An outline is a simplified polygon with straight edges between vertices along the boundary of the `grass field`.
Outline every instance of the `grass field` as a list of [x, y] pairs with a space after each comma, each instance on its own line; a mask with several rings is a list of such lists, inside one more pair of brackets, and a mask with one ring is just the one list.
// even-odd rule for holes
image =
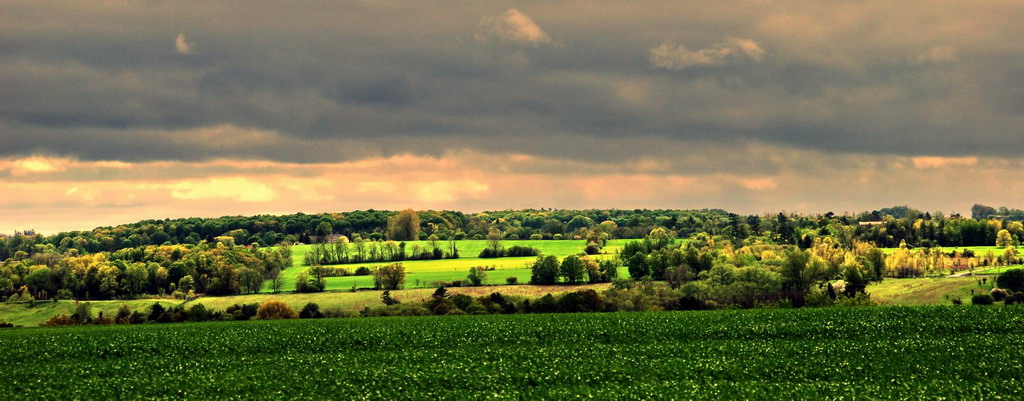
[[[57, 315], [69, 315], [74, 312], [76, 305], [74, 301], [36, 302], [33, 306], [29, 303], [0, 303], [0, 321], [2, 321], [24, 326], [35, 326], [41, 324], [51, 317]], [[146, 300], [126, 300], [88, 301], [92, 306], [93, 314], [103, 312], [105, 316], [115, 316], [121, 305], [127, 305], [134, 310], [144, 311], [155, 303], [160, 302], [163, 306], [168, 307], [180, 304], [180, 301], [162, 299], [158, 300], [150, 299]]]
[[[329, 291], [318, 293], [291, 293], [201, 297], [188, 302], [166, 299], [89, 301], [95, 314], [102, 312], [107, 316], [114, 316], [121, 305], [127, 305], [134, 310], [146, 313], [155, 302], [160, 302], [165, 308], [183, 304], [187, 307], [194, 303], [200, 303], [209, 308], [222, 311], [234, 304], [260, 303], [270, 299], [282, 300], [298, 311], [308, 302], [316, 303], [324, 310], [333, 309], [350, 312], [357, 312], [368, 306], [374, 307], [383, 305], [381, 298], [382, 291]], [[74, 300], [53, 302], [21, 303], [14, 304], [0, 303], [0, 321], [7, 322], [22, 326], [38, 326], [53, 316], [62, 314], [67, 315], [73, 313], [76, 306]], [[505, 295], [535, 297], [585, 289], [594, 289], [600, 291], [608, 288], [609, 284], [573, 286], [558, 285], [550, 286], [516, 285], [465, 287], [453, 287], [448, 290], [454, 294], [465, 294], [473, 296], [485, 296], [497, 291]], [[431, 295], [434, 289], [423, 288], [392, 291], [391, 295], [402, 302], [423, 300]]]
[[[973, 246], [969, 247], [943, 247], [931, 248], [934, 249], [940, 249], [946, 253], [950, 253], [955, 250], [962, 253], [965, 250], [971, 250], [977, 256], [982, 256], [991, 251], [995, 256], [999, 256], [1006, 249], [1002, 247], [990, 246]], [[900, 248], [879, 248], [887, 255], [893, 253]], [[914, 248], [913, 250], [925, 249], [923, 248]]]
[[236, 322], [0, 330], [0, 347], [11, 364], [0, 379], [0, 392], [8, 399], [263, 398], [401, 399], [564, 399], [568, 398], [673, 399], [1022, 399], [1024, 390], [1019, 381], [1024, 369], [1018, 354], [1024, 343], [1018, 329], [1024, 324], [1024, 308], [962, 306], [958, 307], [917, 307], [731, 310], [696, 312], [462, 316]]
[[[407, 271], [406, 288], [430, 288], [435, 281], [451, 281], [465, 279], [471, 267], [481, 266], [494, 267], [495, 271], [488, 271], [488, 279], [484, 284], [504, 284], [507, 277], [516, 276], [521, 284], [530, 280], [530, 268], [536, 257], [476, 258], [486, 245], [485, 240], [463, 240], [456, 243], [461, 257], [457, 259], [410, 261], [402, 262]], [[554, 255], [560, 258], [581, 252], [586, 244], [584, 240], [508, 240], [501, 242], [506, 248], [517, 245], [538, 248], [544, 255]], [[295, 287], [295, 276], [309, 268], [303, 265], [305, 255], [312, 245], [297, 245], [292, 247], [293, 257], [293, 267], [281, 271], [284, 291], [292, 291]], [[327, 290], [343, 290], [350, 289], [354, 286], [358, 288], [373, 288], [373, 278], [366, 276], [350, 276], [327, 278]], [[620, 250], [627, 242], [636, 240], [610, 240], [603, 249], [603, 254], [595, 257], [610, 257]], [[358, 263], [339, 265], [353, 270], [359, 266], [373, 267], [384, 263]], [[415, 246], [428, 247], [427, 241], [408, 241], [406, 250]], [[263, 292], [270, 293], [271, 289], [269, 282], [264, 285]], [[441, 241], [440, 246], [447, 246], [447, 242]]]
[[990, 279], [981, 285], [977, 282], [981, 278], [969, 277], [956, 277], [952, 278], [938, 277], [934, 278], [886, 279], [880, 283], [872, 283], [866, 290], [873, 300], [880, 303], [890, 305], [950, 305], [953, 298], [959, 298], [969, 304], [973, 289], [975, 293], [988, 292], [992, 289], [994, 279]]

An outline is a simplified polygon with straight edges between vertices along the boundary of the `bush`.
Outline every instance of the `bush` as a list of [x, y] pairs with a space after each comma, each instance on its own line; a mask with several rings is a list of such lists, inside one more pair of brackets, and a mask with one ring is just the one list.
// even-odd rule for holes
[[1015, 292], [1021, 292], [1024, 288], [1024, 269], [1010, 269], [999, 275], [996, 282], [999, 287]]
[[996, 302], [1003, 301], [1007, 298], [1008, 293], [1005, 289], [997, 288], [993, 288], [990, 293], [990, 294]]
[[371, 269], [365, 266], [360, 266], [354, 271], [353, 275], [358, 276], [366, 276], [371, 274], [372, 273]]
[[505, 251], [505, 256], [512, 257], [531, 257], [540, 255], [541, 253], [539, 249], [527, 246], [522, 246], [516, 245], [509, 248]]
[[584, 252], [588, 255], [595, 255], [600, 254], [601, 249], [598, 245], [594, 243], [590, 243], [585, 247]]
[[225, 315], [232, 316], [236, 320], [248, 320], [256, 316], [258, 309], [260, 305], [255, 303], [242, 305], [235, 304], [226, 308], [225, 311]]
[[259, 305], [256, 313], [256, 317], [263, 320], [272, 319], [287, 319], [296, 318], [297, 314], [289, 306], [283, 302], [278, 300], [268, 300]]
[[518, 278], [515, 276], [510, 276], [505, 279], [505, 280], [508, 285], [516, 285], [518, 282]]
[[318, 304], [312, 302], [308, 302], [302, 309], [299, 313], [298, 317], [303, 319], [320, 318], [324, 317], [319, 308]]
[[190, 308], [187, 313], [189, 321], [199, 322], [211, 320], [211, 312], [205, 308], [204, 304], [199, 304], [197, 303]]
[[989, 294], [977, 294], [973, 296], [971, 301], [973, 305], [992, 305], [994, 302], [994, 298]]
[[532, 240], [542, 240], [544, 235], [537, 233], [530, 235], [529, 239]]
[[477, 257], [482, 258], [499, 258], [505, 256], [505, 250], [500, 248], [496, 250], [491, 248], [484, 248]]

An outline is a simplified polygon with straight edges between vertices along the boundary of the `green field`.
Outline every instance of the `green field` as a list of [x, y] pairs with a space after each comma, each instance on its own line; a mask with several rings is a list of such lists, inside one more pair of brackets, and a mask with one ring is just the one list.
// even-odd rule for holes
[[[41, 324], [51, 317], [57, 315], [69, 315], [73, 313], [76, 306], [74, 301], [40, 301], [33, 304], [27, 303], [0, 303], [0, 321], [26, 326], [33, 326]], [[92, 306], [93, 313], [98, 315], [101, 311], [106, 316], [115, 316], [121, 305], [127, 305], [134, 310], [144, 311], [157, 302], [166, 307], [177, 305], [182, 301], [163, 299], [145, 299], [143, 300], [120, 300], [88, 301]]]
[[721, 311], [588, 314], [453, 316], [398, 318], [302, 320], [0, 330], [0, 347], [11, 364], [0, 381], [0, 392], [8, 399], [258, 398], [401, 399], [559, 399], [574, 398], [659, 399], [1020, 399], [1024, 394], [1020, 381], [1024, 368], [1018, 353], [1024, 346], [1019, 330], [1024, 323], [1024, 308], [964, 307], [916, 307], [730, 310]]
[[[484, 284], [504, 284], [507, 277], [514, 276], [522, 283], [528, 282], [531, 274], [529, 269], [536, 257], [476, 258], [486, 245], [486, 240], [461, 240], [456, 243], [461, 257], [457, 259], [406, 261], [402, 262], [407, 271], [406, 288], [428, 288], [435, 287], [432, 283], [436, 281], [451, 281], [465, 279], [470, 268], [478, 266], [494, 267], [495, 271], [488, 271], [488, 279]], [[581, 253], [586, 244], [585, 240], [506, 240], [501, 242], [506, 248], [517, 245], [538, 248], [544, 255], [554, 255], [560, 258], [573, 254]], [[284, 291], [292, 291], [295, 287], [295, 276], [307, 269], [303, 264], [305, 255], [312, 245], [297, 245], [292, 247], [293, 267], [286, 269], [282, 272]], [[327, 277], [327, 290], [343, 290], [350, 289], [354, 286], [358, 288], [373, 288], [373, 278], [367, 276]], [[597, 257], [609, 257], [619, 251], [626, 243], [634, 240], [610, 240]], [[354, 264], [337, 265], [354, 271], [357, 266], [377, 266], [384, 263], [358, 263]], [[428, 247], [427, 241], [408, 241], [406, 250], [415, 246]], [[270, 292], [271, 288], [269, 282], [264, 287], [263, 292]], [[446, 247], [448, 242], [440, 241], [440, 246]], [[625, 269], [621, 269], [620, 273], [625, 274]]]
[[969, 303], [973, 293], [989, 293], [994, 283], [992, 278], [981, 285], [977, 281], [981, 278], [968, 277], [937, 277], [933, 278], [919, 278], [899, 279], [889, 278], [879, 283], [871, 283], [866, 290], [874, 301], [888, 305], [950, 305], [953, 298], [958, 298], [965, 303]]
[[[1004, 247], [988, 246], [971, 246], [967, 247], [942, 247], [930, 248], [933, 249], [940, 249], [946, 253], [950, 253], [955, 250], [955, 251], [962, 252], [966, 250], [971, 250], [977, 256], [983, 256], [990, 251], [996, 256], [999, 256], [1005, 249]], [[900, 248], [879, 248], [887, 255], [893, 253]], [[925, 248], [915, 248], [911, 250], [920, 250]]]

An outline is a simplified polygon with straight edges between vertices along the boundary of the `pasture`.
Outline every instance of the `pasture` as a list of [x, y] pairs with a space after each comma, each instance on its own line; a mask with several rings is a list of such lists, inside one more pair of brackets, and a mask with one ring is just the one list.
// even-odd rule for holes
[[1024, 396], [1020, 381], [1024, 368], [1018, 354], [1024, 343], [1018, 332], [1024, 321], [1024, 308], [964, 307], [916, 307], [728, 310], [695, 312], [404, 317], [400, 318], [300, 320], [0, 330], [0, 347], [15, 365], [0, 378], [0, 392], [8, 399], [226, 398], [443, 399], [561, 399], [574, 397], [636, 399], [1019, 399]]
[[[405, 288], [432, 288], [435, 281], [451, 281], [465, 279], [470, 268], [478, 266], [493, 267], [494, 271], [487, 271], [488, 277], [484, 284], [504, 284], [507, 277], [516, 276], [519, 283], [527, 283], [530, 278], [530, 268], [536, 257], [477, 258], [479, 254], [487, 245], [485, 240], [462, 240], [455, 243], [461, 258], [455, 259], [402, 261], [407, 273]], [[586, 244], [585, 240], [505, 240], [501, 243], [506, 248], [517, 245], [538, 248], [544, 255], [554, 255], [560, 258], [582, 252]], [[304, 257], [312, 245], [297, 245], [292, 247], [293, 266], [282, 271], [283, 290], [292, 291], [295, 287], [295, 277], [308, 268], [304, 263]], [[368, 276], [350, 276], [346, 277], [327, 277], [327, 290], [349, 290], [354, 286], [358, 288], [373, 288], [373, 278]], [[627, 242], [636, 240], [610, 240], [602, 250], [602, 254], [593, 257], [610, 257], [620, 251]], [[333, 265], [347, 268], [353, 271], [360, 266], [375, 267], [385, 263], [355, 263], [353, 264]], [[422, 248], [429, 248], [428, 241], [408, 241], [405, 249]], [[272, 292], [269, 282], [264, 285], [263, 292]], [[447, 250], [448, 243], [439, 240], [439, 246]], [[625, 275], [625, 269], [620, 269], [620, 274]]]

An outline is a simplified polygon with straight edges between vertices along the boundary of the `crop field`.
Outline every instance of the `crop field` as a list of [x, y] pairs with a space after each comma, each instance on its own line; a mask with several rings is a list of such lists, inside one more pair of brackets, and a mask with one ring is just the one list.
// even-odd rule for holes
[[[486, 240], [460, 240], [457, 244], [461, 258], [457, 259], [402, 261], [407, 273], [406, 288], [422, 288], [435, 287], [431, 283], [437, 281], [451, 281], [465, 279], [469, 269], [477, 266], [494, 267], [495, 271], [488, 271], [488, 278], [485, 284], [504, 284], [507, 277], [515, 276], [521, 284], [530, 280], [530, 268], [536, 257], [511, 257], [482, 259], [476, 257], [486, 246]], [[554, 255], [560, 258], [581, 252], [586, 244], [584, 240], [506, 240], [501, 242], [505, 248], [517, 245], [538, 248], [544, 255]], [[286, 269], [282, 272], [284, 291], [294, 291], [296, 276], [307, 269], [303, 264], [306, 251], [310, 249], [311, 245], [297, 245], [292, 247], [293, 257], [293, 267]], [[366, 288], [373, 286], [373, 278], [367, 276], [327, 277], [327, 290], [345, 290], [353, 287]], [[603, 254], [594, 257], [608, 257], [620, 250], [627, 242], [636, 240], [610, 240], [602, 250]], [[354, 264], [336, 265], [354, 269], [359, 266], [375, 267], [384, 263], [358, 263]], [[407, 241], [407, 250], [414, 246], [428, 247], [427, 241]], [[262, 292], [270, 292], [271, 288], [268, 281]], [[440, 240], [439, 245], [443, 247], [447, 246], [447, 242]], [[625, 277], [625, 269], [620, 269], [622, 273]]]
[[0, 381], [0, 391], [6, 399], [221, 398], [446, 399], [559, 399], [585, 397], [636, 399], [846, 399], [871, 398], [932, 399], [1021, 399], [1024, 361], [1018, 357], [1024, 341], [1018, 330], [1024, 322], [1024, 307], [918, 307], [728, 310], [723, 311], [587, 314], [458, 316], [399, 318], [302, 320], [0, 330], [0, 347], [10, 363]]

